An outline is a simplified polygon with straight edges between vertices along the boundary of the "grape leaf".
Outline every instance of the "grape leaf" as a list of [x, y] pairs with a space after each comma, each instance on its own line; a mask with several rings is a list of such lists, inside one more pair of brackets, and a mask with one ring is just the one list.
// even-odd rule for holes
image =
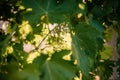
[[23, 0], [22, 3], [25, 7], [26, 8], [30, 8], [33, 10], [28, 12], [25, 16], [27, 20], [29, 20], [30, 23], [37, 23], [35, 24], [39, 23], [41, 18], [45, 18], [46, 21], [51, 22], [55, 22], [59, 23], [65, 21], [66, 19], [65, 15], [68, 14], [72, 13], [76, 8], [75, 5], [76, 7], [75, 2], [75, 0], [66, 0], [68, 1], [64, 0], [60, 1], [54, 0], [29, 0], [31, 1], [27, 0]]
[[39, 80], [39, 72], [37, 67], [35, 66], [37, 65], [31, 64], [26, 64], [28, 65], [24, 65], [24, 69], [22, 71], [18, 71], [14, 72], [14, 75], [13, 73], [9, 80], [15, 79], [16, 80]]
[[[42, 55], [37, 58], [37, 60], [36, 58], [32, 64], [24, 64], [24, 66], [22, 70], [18, 71], [13, 70], [14, 72], [15, 73], [11, 74], [9, 79], [7, 80], [14, 80], [12, 79], [19, 80], [40, 80], [39, 77], [40, 74], [39, 69], [39, 64], [42, 68], [42, 64], [43, 65], [45, 61], [48, 57], [47, 55], [41, 54]], [[11, 67], [11, 69], [12, 69], [12, 68]]]
[[55, 52], [52, 56], [50, 60], [46, 60], [42, 67], [41, 66], [41, 65], [40, 64], [41, 69], [40, 67], [40, 80], [72, 80], [72, 79], [75, 75], [75, 70], [76, 72], [75, 66], [71, 61], [67, 61], [62, 59], [63, 56], [69, 53], [69, 51], [65, 50], [59, 52]]
[[75, 33], [76, 31], [75, 37], [76, 35], [77, 40], [79, 40], [81, 47], [83, 50], [87, 51], [87, 55], [91, 56], [91, 57], [95, 55], [97, 50], [97, 45], [98, 47], [97, 42], [98, 41], [96, 41], [98, 37], [101, 37], [101, 34], [97, 29], [90, 25], [86, 23], [82, 22], [80, 23], [76, 26]]
[[104, 29], [102, 25], [103, 24], [99, 24], [101, 23], [96, 20], [91, 19], [89, 22], [89, 23], [99, 31], [102, 32], [104, 31]]
[[[78, 66], [79, 68], [82, 72], [85, 77], [88, 77], [89, 75], [88, 73], [90, 72], [90, 68], [92, 67], [94, 59], [95, 59], [95, 57], [97, 50], [97, 41], [96, 43], [97, 37], [100, 37], [100, 32], [95, 29], [95, 28], [88, 24], [83, 22], [82, 22], [78, 24], [75, 29], [75, 35], [72, 36], [72, 42], [73, 54], [76, 58], [78, 61]], [[88, 80], [88, 78], [86, 79]]]

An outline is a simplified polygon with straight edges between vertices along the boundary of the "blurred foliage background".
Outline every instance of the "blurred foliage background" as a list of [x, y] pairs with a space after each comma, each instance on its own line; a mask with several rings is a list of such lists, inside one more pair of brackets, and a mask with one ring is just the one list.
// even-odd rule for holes
[[0, 80], [97, 80], [108, 80], [111, 78], [112, 80], [116, 79], [120, 79], [120, 33], [120, 1], [118, 0], [1, 0], [0, 3]]

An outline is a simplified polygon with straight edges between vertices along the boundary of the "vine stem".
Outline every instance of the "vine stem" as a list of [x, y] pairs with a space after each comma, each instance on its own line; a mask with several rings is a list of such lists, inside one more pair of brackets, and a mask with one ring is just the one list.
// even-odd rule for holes
[[56, 29], [56, 25], [51, 31], [50, 29], [48, 34], [46, 34], [46, 35], [39, 44], [36, 48], [29, 52], [30, 53], [37, 51], [36, 50], [40, 49], [40, 47], [45, 40], [48, 36], [50, 34], [51, 34], [52, 31]]

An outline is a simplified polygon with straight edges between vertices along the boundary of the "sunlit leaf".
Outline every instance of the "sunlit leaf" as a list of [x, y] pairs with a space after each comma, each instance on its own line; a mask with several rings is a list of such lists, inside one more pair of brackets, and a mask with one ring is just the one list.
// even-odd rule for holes
[[107, 45], [105, 45], [105, 49], [100, 53], [101, 57], [101, 59], [107, 59], [111, 58], [113, 54], [112, 51], [112, 47]]

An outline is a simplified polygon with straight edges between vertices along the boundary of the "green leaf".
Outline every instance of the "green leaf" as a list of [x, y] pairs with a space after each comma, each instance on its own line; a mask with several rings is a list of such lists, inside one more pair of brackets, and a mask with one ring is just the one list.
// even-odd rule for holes
[[103, 24], [99, 24], [101, 23], [96, 20], [91, 19], [89, 22], [89, 23], [99, 31], [102, 32], [104, 31], [104, 29], [102, 25]]
[[72, 80], [72, 79], [75, 75], [75, 70], [76, 72], [75, 66], [71, 61], [67, 61], [62, 59], [63, 56], [69, 53], [69, 51], [65, 50], [59, 52], [55, 52], [52, 56], [50, 60], [46, 60], [43, 66], [40, 71], [41, 72], [40, 75], [40, 80]]
[[75, 33], [76, 38], [79, 42], [81, 46], [80, 48], [81, 48], [86, 51], [88, 52], [87, 55], [91, 56], [91, 57], [95, 55], [97, 50], [97, 42], [96, 41], [98, 37], [101, 37], [101, 33], [93, 27], [93, 26], [83, 22], [80, 23], [76, 26]]
[[28, 65], [24, 65], [24, 69], [22, 71], [18, 71], [16, 72], [12, 75], [10, 80], [14, 79], [17, 80], [39, 80], [39, 71], [36, 65], [32, 64], [26, 64]]
[[73, 55], [74, 55], [78, 62], [77, 63], [78, 67], [82, 72], [84, 76], [88, 77], [88, 73], [90, 70], [90, 63], [88, 57], [82, 49], [80, 49], [81, 45], [80, 47], [79, 41], [75, 35], [73, 38], [72, 47], [73, 51]]
[[[11, 62], [6, 64], [5, 66], [5, 64], [3, 65], [4, 64], [0, 65], [0, 80], [8, 80], [12, 80], [13, 78], [13, 74], [18, 71], [19, 66], [17, 61], [11, 61]], [[6, 75], [6, 73], [7, 73], [7, 74]], [[17, 80], [18, 80], [18, 79], [17, 78]], [[12, 78], [12, 79], [11, 79], [11, 78]]]
[[23, 0], [22, 2], [26, 9], [27, 8], [32, 9], [32, 11], [28, 11], [30, 12], [25, 15], [25, 16], [27, 20], [29, 20], [30, 23], [35, 23], [35, 24], [39, 23], [42, 18], [43, 18], [47, 21], [50, 22], [54, 23], [52, 22], [57, 22], [59, 23], [65, 21], [66, 19], [65, 15], [68, 14], [72, 13], [76, 8], [75, 5], [76, 7], [75, 2], [75, 0], [66, 0], [68, 1], [64, 0], [60, 1], [54, 0], [29, 0], [31, 1], [27, 0]]
[[98, 52], [102, 51], [104, 48], [104, 42], [102, 37], [98, 37], [100, 38], [97, 38], [97, 44], [98, 44], [97, 48]]
[[33, 64], [37, 65], [38, 67], [40, 64], [40, 68], [42, 68], [45, 62], [48, 57], [48, 55], [45, 55], [41, 53], [41, 55], [34, 59]]
[[[99, 36], [100, 38], [100, 32], [95, 29], [95, 28], [88, 24], [83, 22], [79, 23], [75, 28], [75, 35], [72, 36], [72, 44], [73, 54], [76, 58], [78, 61], [77, 66], [78, 64], [78, 67], [82, 72], [85, 77], [90, 77], [89, 76], [89, 73], [91, 68], [93, 64], [93, 62], [95, 58], [95, 56], [97, 52], [97, 45], [96, 40]], [[87, 78], [87, 80], [90, 79], [88, 78]]]
[[[15, 79], [16, 80], [40, 80], [39, 77], [40, 73], [39, 70], [42, 66], [43, 68], [43, 65], [48, 57], [47, 55], [42, 54], [37, 58], [36, 58], [32, 64], [24, 64], [23, 69], [19, 71], [12, 70], [15, 71], [11, 76], [10, 74], [10, 79], [9, 80]], [[39, 66], [40, 64], [40, 68]], [[11, 69], [12, 69], [12, 68], [11, 67]]]

